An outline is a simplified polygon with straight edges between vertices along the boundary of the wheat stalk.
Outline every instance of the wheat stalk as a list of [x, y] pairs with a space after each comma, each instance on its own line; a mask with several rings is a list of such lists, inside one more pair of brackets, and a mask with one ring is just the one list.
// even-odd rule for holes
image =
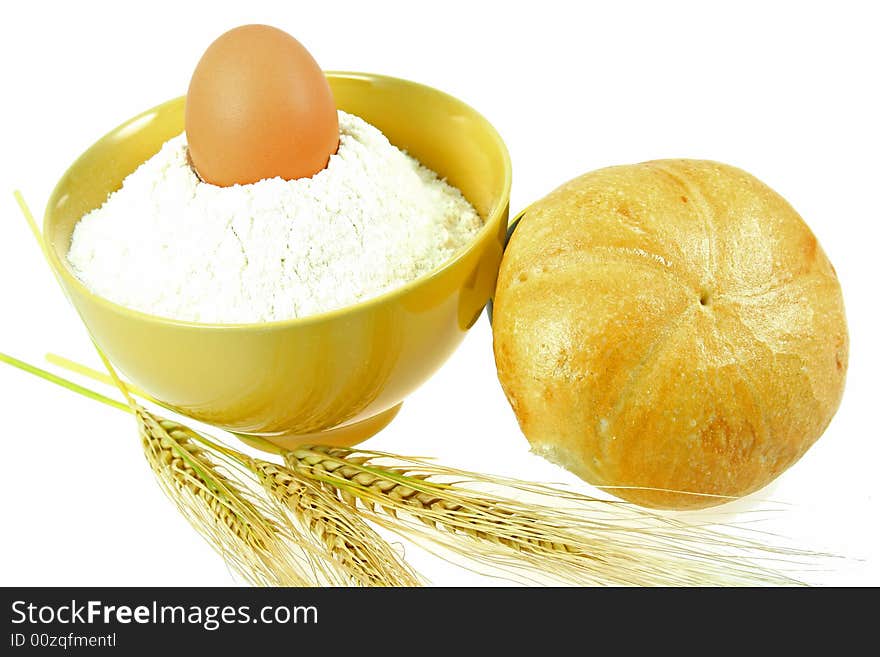
[[[304, 447], [286, 452], [285, 459], [290, 469], [320, 483], [344, 502], [361, 510], [372, 520], [393, 531], [416, 540], [436, 544], [460, 558], [488, 566], [519, 579], [549, 577], [557, 581], [581, 585], [792, 585], [801, 583], [764, 565], [778, 559], [793, 564], [793, 558], [816, 555], [771, 546], [710, 528], [695, 526], [625, 503], [586, 496], [546, 486], [463, 471], [378, 452], [332, 447]], [[550, 504], [515, 499], [524, 495], [552, 500]], [[505, 489], [512, 495], [500, 495], [477, 488]]]
[[[154, 414], [129, 398], [126, 404], [0, 352], [0, 361], [135, 416], [144, 454], [161, 489], [196, 530], [246, 582], [256, 585], [293, 586], [338, 585], [419, 585], [419, 579], [386, 542], [353, 511], [308, 480], [293, 474], [286, 467], [252, 458], [182, 424]], [[112, 376], [101, 379], [112, 384]]]
[[[420, 543], [440, 556], [452, 560], [468, 559], [472, 569], [528, 582], [549, 577], [564, 583], [618, 585], [701, 585], [762, 584], [789, 585], [801, 583], [769, 567], [775, 559], [794, 567], [795, 559], [828, 556], [780, 548], [636, 507], [624, 502], [591, 497], [562, 488], [462, 471], [418, 459], [380, 452], [334, 447], [305, 447], [283, 452], [287, 467], [248, 457], [184, 426], [145, 414], [143, 424], [158, 462], [188, 473], [182, 480], [191, 482], [188, 464], [197, 477], [204, 477], [205, 464], [223, 456], [237, 463], [249, 476], [253, 475], [278, 507], [283, 506], [308, 529], [307, 533], [324, 551], [312, 547], [301, 533], [297, 541], [306, 548], [306, 558], [317, 555], [323, 581], [331, 583], [413, 584], [417, 577], [373, 531], [363, 518]], [[276, 518], [252, 533], [253, 511], [247, 505], [231, 518], [212, 503], [212, 523], [206, 523], [211, 544], [217, 544], [211, 531], [220, 527], [253, 548], [262, 549], [270, 544], [247, 537], [285, 534], [287, 518]], [[0, 353], [0, 359], [94, 399], [129, 411], [127, 405]], [[181, 488], [192, 496], [231, 487], [204, 484]], [[78, 364], [77, 372], [107, 382], [108, 378]]]

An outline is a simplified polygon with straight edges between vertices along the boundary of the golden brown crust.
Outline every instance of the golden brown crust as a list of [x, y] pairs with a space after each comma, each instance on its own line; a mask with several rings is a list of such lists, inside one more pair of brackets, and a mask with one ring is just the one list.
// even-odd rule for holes
[[677, 490], [710, 495], [705, 497], [652, 490], [615, 490], [621, 497], [649, 506], [681, 508], [710, 506], [725, 501], [712, 495], [739, 497], [759, 489], [795, 462], [823, 432], [840, 403], [847, 364], [848, 341], [842, 296], [834, 270], [806, 224], [783, 198], [752, 176], [734, 167], [707, 161], [667, 160], [602, 169], [569, 181], [529, 208], [508, 245], [499, 276], [494, 305], [494, 349], [500, 382], [533, 449], [597, 485]]

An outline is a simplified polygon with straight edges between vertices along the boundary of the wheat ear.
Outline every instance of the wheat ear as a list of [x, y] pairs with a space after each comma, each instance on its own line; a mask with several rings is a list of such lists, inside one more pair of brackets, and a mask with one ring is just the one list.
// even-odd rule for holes
[[161, 488], [189, 522], [224, 559], [231, 568], [251, 584], [277, 586], [305, 586], [317, 583], [313, 560], [295, 544], [283, 517], [251, 493], [247, 482], [194, 442], [191, 430], [173, 421], [158, 417], [134, 403], [132, 409], [136, 418], [145, 456]]
[[258, 459], [248, 459], [250, 468], [259, 478], [269, 495], [307, 527], [311, 534], [319, 539], [329, 555], [350, 578], [350, 583], [362, 586], [419, 586], [422, 582], [411, 568], [374, 529], [359, 516], [357, 512], [319, 485], [281, 465]]
[[[787, 561], [809, 553], [775, 548], [711, 528], [695, 526], [620, 501], [595, 498], [542, 485], [482, 475], [379, 452], [332, 447], [305, 447], [286, 452], [285, 459], [291, 469], [320, 483], [348, 504], [361, 509], [375, 523], [422, 543], [435, 544], [459, 558], [492, 566], [503, 575], [529, 580], [550, 578], [565, 583], [584, 585], [792, 585], [801, 583], [767, 566], [778, 560]], [[506, 490], [507, 496], [494, 493], [498, 489]]]

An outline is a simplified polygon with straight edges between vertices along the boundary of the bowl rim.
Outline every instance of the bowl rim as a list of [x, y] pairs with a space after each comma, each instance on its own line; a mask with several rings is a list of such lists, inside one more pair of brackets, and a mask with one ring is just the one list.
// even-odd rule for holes
[[[497, 232], [503, 213], [508, 210], [512, 181], [512, 163], [505, 143], [496, 129], [484, 116], [467, 103], [441, 90], [403, 78], [363, 72], [333, 70], [324, 72], [328, 78], [351, 79], [372, 82], [388, 82], [416, 87], [444, 97], [463, 107], [479, 120], [502, 156], [503, 177], [499, 200], [488, 212], [480, 229], [467, 245], [461, 248], [450, 258], [433, 269], [406, 283], [371, 298], [330, 310], [295, 318], [262, 322], [232, 323], [207, 323], [176, 319], [148, 313], [124, 306], [94, 292], [81, 281], [65, 258], [61, 258], [53, 247], [47, 244], [45, 250], [52, 269], [95, 303], [113, 312], [168, 327], [217, 331], [238, 331], [275, 330], [329, 321], [367, 311], [396, 298], [404, 296], [414, 289], [438, 279], [471, 254], [490, 233]], [[52, 210], [51, 205], [61, 183], [91, 149], [114, 134], [173, 104], [185, 101], [185, 96], [178, 96], [146, 110], [122, 122], [94, 142], [66, 169], [53, 189], [44, 212], [43, 232], [46, 236]]]

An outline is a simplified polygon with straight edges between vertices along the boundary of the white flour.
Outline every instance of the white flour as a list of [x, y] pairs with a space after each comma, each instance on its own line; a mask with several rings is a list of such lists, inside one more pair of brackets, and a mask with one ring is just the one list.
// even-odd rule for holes
[[277, 178], [242, 186], [222, 188], [201, 182], [187, 163], [185, 134], [169, 140], [159, 153], [140, 166], [102, 206], [83, 217], [75, 229], [67, 258], [80, 278], [92, 291], [120, 304], [155, 315], [206, 323], [250, 323], [300, 317], [345, 306], [400, 286], [438, 267], [472, 239], [483, 223], [461, 193], [394, 146], [378, 130], [358, 117], [339, 111], [340, 146], [327, 168], [309, 179], [287, 181]]

